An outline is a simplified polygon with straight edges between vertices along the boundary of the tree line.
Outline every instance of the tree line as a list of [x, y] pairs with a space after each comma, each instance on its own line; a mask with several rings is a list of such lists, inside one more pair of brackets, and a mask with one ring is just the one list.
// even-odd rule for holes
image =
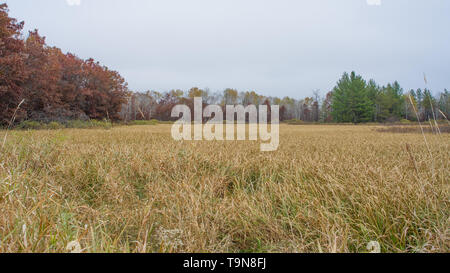
[[129, 93], [125, 80], [116, 72], [111, 70], [92, 59], [83, 60], [70, 53], [65, 54], [58, 48], [47, 45], [44, 37], [40, 36], [37, 30], [29, 32], [24, 40], [22, 33], [24, 23], [9, 17], [7, 4], [0, 4], [0, 124], [5, 125], [10, 121], [18, 105], [23, 101], [16, 114], [16, 121], [29, 120], [36, 120], [45, 122], [74, 120], [101, 119], [120, 120], [119, 113]]
[[332, 91], [321, 97], [318, 91], [314, 91], [312, 96], [301, 99], [288, 97], [280, 98], [261, 95], [254, 91], [239, 91], [230, 87], [223, 91], [213, 92], [207, 88], [202, 89], [197, 87], [186, 90], [175, 89], [167, 92], [150, 91], [144, 92], [132, 92], [128, 89], [127, 84], [118, 72], [111, 70], [92, 59], [83, 60], [70, 53], [64, 54], [59, 48], [48, 46], [37, 30], [30, 31], [25, 39], [22, 33], [24, 23], [9, 17], [7, 4], [0, 4], [0, 125], [8, 124], [16, 110], [18, 105], [23, 101], [16, 114], [16, 121], [33, 120], [44, 122], [94, 119], [98, 120], [127, 121], [156, 119], [163, 121], [175, 120], [171, 116], [171, 109], [178, 104], [184, 104], [193, 107], [193, 97], [202, 97], [205, 106], [211, 104], [224, 105], [280, 105], [280, 121], [297, 120], [308, 122], [385, 122], [403, 120], [418, 121], [432, 118], [444, 119], [450, 115], [449, 91], [444, 90], [435, 98], [429, 89], [404, 91], [397, 81], [380, 87], [374, 80], [367, 81], [354, 72], [344, 74]]
[[280, 98], [263, 96], [254, 91], [241, 92], [235, 89], [228, 88], [222, 92], [211, 92], [208, 88], [202, 89], [195, 87], [187, 91], [179, 90], [173, 90], [166, 92], [148, 91], [144, 93], [131, 93], [120, 114], [122, 120], [145, 120], [154, 119], [166, 121], [173, 120], [171, 116], [171, 109], [178, 104], [188, 105], [193, 108], [193, 97], [202, 97], [205, 105], [215, 104], [222, 105], [225, 114], [225, 105], [280, 105], [280, 121], [297, 120], [308, 122], [326, 122], [351, 123], [374, 122], [394, 122], [403, 120], [414, 121], [424, 121], [430, 119], [447, 119], [450, 113], [450, 102], [449, 93], [446, 89], [435, 98], [429, 89], [418, 89], [405, 92], [398, 82], [390, 83], [385, 86], [380, 86], [373, 80], [365, 81], [361, 76], [353, 72], [349, 74], [345, 72], [332, 91], [328, 92], [325, 97], [321, 97], [318, 91], [313, 92], [312, 96], [300, 100], [289, 97]]
[[450, 106], [449, 93], [447, 89], [440, 93], [435, 98], [429, 89], [423, 89], [412, 90], [405, 92], [398, 82], [390, 83], [385, 86], [380, 86], [373, 80], [366, 81], [359, 75], [353, 72], [351, 74], [345, 73], [334, 88], [330, 95], [330, 101], [325, 102], [330, 104], [330, 111], [332, 120], [336, 122], [351, 122], [355, 123], [366, 122], [380, 122], [404, 120], [416, 121], [418, 120], [422, 121], [432, 119], [445, 119], [449, 116]]

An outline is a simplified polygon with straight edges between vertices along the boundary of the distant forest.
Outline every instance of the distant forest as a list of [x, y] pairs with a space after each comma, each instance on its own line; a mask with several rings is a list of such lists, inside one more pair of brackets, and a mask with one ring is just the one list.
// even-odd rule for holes
[[280, 120], [299, 120], [307, 122], [349, 122], [353, 123], [372, 122], [393, 122], [401, 120], [409, 120], [446, 119], [450, 113], [449, 91], [444, 90], [434, 97], [429, 89], [404, 91], [398, 82], [380, 86], [373, 80], [366, 81], [354, 72], [344, 74], [333, 90], [327, 93], [325, 97], [321, 97], [319, 92], [314, 92], [313, 96], [298, 100], [288, 97], [280, 98], [263, 96], [254, 91], [241, 92], [230, 88], [222, 92], [212, 92], [208, 89], [193, 88], [189, 90], [174, 90], [167, 92], [150, 91], [143, 93], [129, 91], [127, 84], [118, 72], [111, 70], [92, 59], [83, 60], [70, 53], [64, 54], [60, 49], [46, 45], [44, 37], [40, 36], [37, 30], [29, 32], [25, 39], [22, 33], [24, 23], [8, 16], [8, 6], [3, 3], [0, 7], [0, 125], [7, 125], [16, 112], [16, 122], [28, 120], [44, 122], [94, 119], [117, 121], [148, 120], [155, 119], [165, 121], [173, 120], [171, 113], [173, 106], [180, 104], [193, 105], [193, 97], [202, 97], [205, 106], [209, 104], [230, 105], [236, 104], [249, 105], [280, 105]]

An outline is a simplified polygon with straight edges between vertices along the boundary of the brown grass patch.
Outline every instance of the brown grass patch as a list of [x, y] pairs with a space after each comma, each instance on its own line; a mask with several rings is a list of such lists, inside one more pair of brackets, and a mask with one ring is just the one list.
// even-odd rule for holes
[[[420, 127], [416, 126], [388, 126], [383, 128], [377, 129], [378, 132], [387, 133], [403, 133], [401, 134], [414, 133], [420, 134], [422, 133]], [[424, 133], [428, 133], [439, 134], [439, 133], [444, 134], [449, 134], [450, 132], [450, 126], [440, 126], [438, 131], [434, 126], [433, 128], [429, 126], [424, 126], [423, 131], [424, 129]]]
[[281, 126], [280, 149], [274, 153], [260, 153], [258, 142], [175, 142], [170, 136], [170, 125], [115, 127], [110, 130], [91, 130], [69, 129], [50, 131], [12, 131], [0, 155], [0, 252], [65, 252], [78, 241], [82, 252], [365, 252], [369, 241], [379, 241], [383, 252], [449, 252], [449, 236], [449, 135], [428, 135], [429, 152], [420, 134], [376, 133], [370, 126]]

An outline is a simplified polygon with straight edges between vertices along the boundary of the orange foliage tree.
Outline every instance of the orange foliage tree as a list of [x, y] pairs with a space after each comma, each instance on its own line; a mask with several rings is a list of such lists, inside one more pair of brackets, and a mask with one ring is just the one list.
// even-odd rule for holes
[[19, 23], [14, 19], [8, 16], [8, 9], [6, 4], [1, 4], [0, 9], [0, 124], [6, 124], [11, 117], [20, 101], [25, 100], [17, 117], [18, 121], [28, 119], [47, 122], [52, 121], [65, 121], [73, 119], [100, 119], [119, 120], [121, 108], [126, 101], [128, 94], [127, 84], [118, 72], [113, 71], [91, 59], [83, 60], [70, 53], [66, 54], [56, 47], [49, 47], [45, 41], [45, 37], [40, 36], [37, 30], [31, 31], [24, 41], [21, 37], [21, 32], [23, 28], [23, 22]]
[[[20, 37], [24, 23], [16, 20], [8, 16], [8, 9], [6, 4], [1, 4], [0, 7], [0, 123], [6, 124], [12, 116], [16, 107], [22, 99], [23, 95], [22, 84], [26, 76], [25, 72], [24, 57], [24, 44]], [[24, 114], [23, 110], [17, 114], [21, 118]]]

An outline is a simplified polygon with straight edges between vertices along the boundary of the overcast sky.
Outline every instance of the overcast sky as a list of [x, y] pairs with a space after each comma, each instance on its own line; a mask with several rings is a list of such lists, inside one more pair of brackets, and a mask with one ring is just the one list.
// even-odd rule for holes
[[254, 90], [265, 95], [301, 98], [312, 94], [313, 90], [320, 88], [322, 95], [331, 90], [344, 71], [355, 71], [368, 79], [373, 77], [380, 85], [397, 79], [405, 89], [425, 87], [423, 72], [427, 75], [429, 88], [435, 93], [445, 88], [450, 89], [450, 1], [444, 0], [225, 0], [8, 0], [11, 16], [25, 21], [25, 30], [38, 28], [41, 34], [47, 37], [48, 44], [57, 46], [82, 58], [92, 57], [110, 68], [120, 72], [134, 91], [154, 90], [187, 89], [194, 86], [207, 87], [214, 91], [235, 87], [241, 91]]

